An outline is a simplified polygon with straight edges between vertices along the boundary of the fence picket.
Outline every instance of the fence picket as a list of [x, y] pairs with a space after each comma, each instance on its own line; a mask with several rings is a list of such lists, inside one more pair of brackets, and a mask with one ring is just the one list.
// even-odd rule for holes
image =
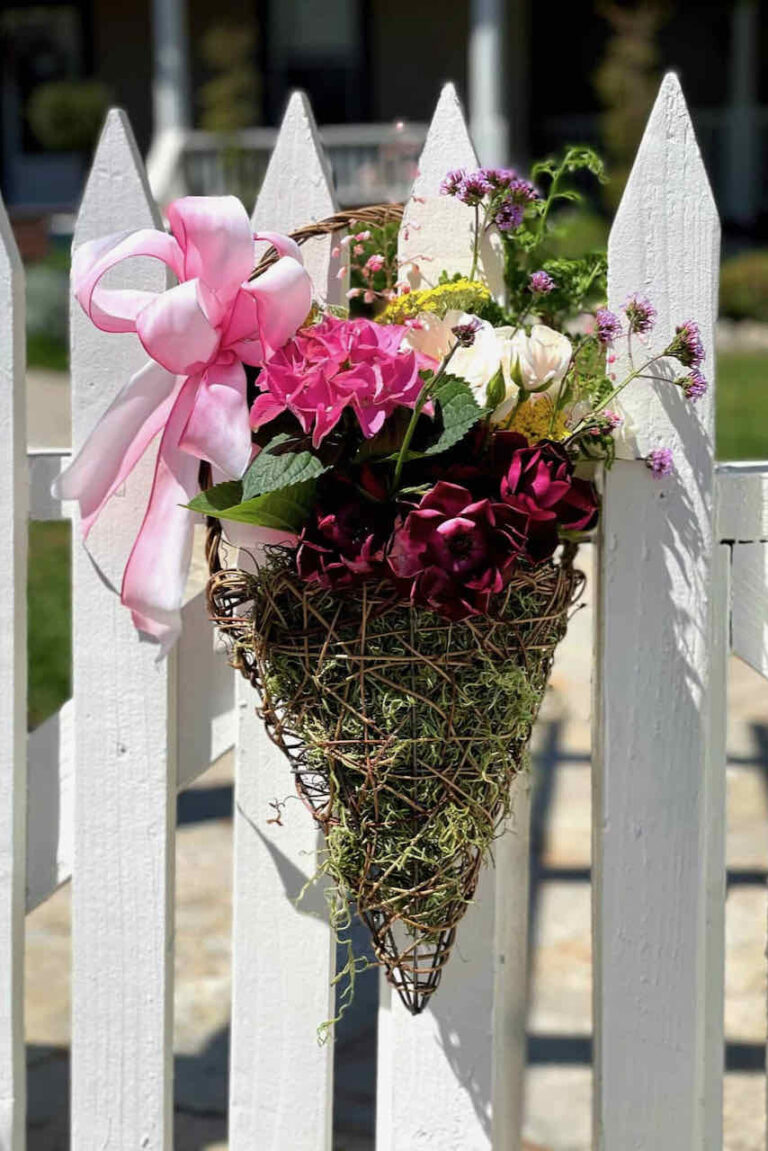
[[[295, 795], [287, 760], [268, 738], [255, 712], [256, 699], [252, 688], [241, 679], [237, 688], [238, 725], [236, 770], [232, 1028], [229, 1144], [232, 1151], [281, 1151], [289, 1147], [331, 1151], [333, 1043], [317, 1046], [316, 1026], [330, 1017], [334, 951], [322, 892], [315, 884], [297, 907], [293, 901], [316, 868], [318, 835], [307, 812]], [[290, 101], [253, 217], [254, 228], [286, 231], [331, 214], [337, 209], [309, 103], [297, 92]], [[333, 301], [339, 297], [329, 237], [305, 245], [305, 258], [317, 292]], [[291, 796], [280, 810], [273, 806]]]
[[0, 492], [0, 515], [5, 526], [0, 547], [0, 569], [5, 583], [0, 601], [0, 628], [4, 639], [0, 651], [0, 788], [0, 1147], [5, 1151], [21, 1151], [25, 1145], [24, 971], [24, 933], [26, 854], [26, 612], [27, 501], [24, 273], [4, 206], [0, 200], [0, 326], [4, 336], [0, 344], [0, 442], [7, 478]]
[[[720, 563], [713, 566], [714, 472], [714, 388], [694, 407], [675, 389], [638, 380], [628, 389], [623, 407], [639, 433], [636, 454], [630, 447], [606, 478], [598, 602], [594, 789], [595, 1147], [652, 1147], [657, 1151], [720, 1146], [720, 1089], [713, 1090], [722, 1069], [722, 941], [714, 938], [722, 923], [723, 747], [710, 724], [710, 710], [722, 706], [722, 653], [712, 634], [713, 578], [722, 578]], [[630, 291], [646, 292], [659, 310], [653, 348], [670, 337], [675, 324], [692, 317], [700, 321], [711, 372], [716, 313], [719, 230], [717, 215], [678, 79], [670, 74], [662, 84], [609, 239], [609, 302], [616, 311]], [[664, 444], [675, 451], [676, 476], [657, 483], [633, 456]], [[622, 354], [614, 369], [621, 374], [627, 363]]]
[[[144, 459], [94, 527], [89, 545], [101, 572], [81, 546], [74, 547], [73, 604], [75, 787], [72, 1012], [72, 1148], [119, 1147], [166, 1151], [172, 1146], [172, 974], [175, 765], [174, 659], [158, 663], [156, 646], [138, 640], [128, 613], [104, 581], [116, 586], [147, 501], [153, 459]], [[128, 228], [160, 225], [127, 117], [113, 109], [102, 132], [76, 224], [74, 244]], [[74, 303], [71, 312], [71, 356], [74, 446], [76, 450], [126, 378], [147, 359], [134, 336], [100, 334]], [[111, 274], [110, 284], [162, 291], [166, 272], [157, 261], [132, 261], [129, 269]]]
[[733, 548], [732, 573], [733, 606], [732, 611], [732, 651], [763, 676], [768, 677], [768, 543], [764, 542], [735, 544]]
[[[446, 82], [440, 94], [420, 158], [417, 176], [405, 208], [399, 239], [398, 254], [402, 269], [401, 275], [415, 289], [434, 286], [443, 270], [469, 275], [471, 269], [474, 213], [456, 199], [439, 194], [441, 182], [450, 169], [475, 168], [478, 162], [455, 86]], [[503, 292], [503, 270], [494, 234], [489, 232], [483, 240], [480, 251], [480, 266], [494, 295], [500, 297]]]
[[[383, 981], [379, 1031], [378, 1070], [377, 1151], [397, 1151], [417, 1145], [428, 1130], [430, 1145], [445, 1151], [515, 1151], [520, 1145], [522, 1084], [525, 1061], [525, 1020], [529, 825], [528, 780], [520, 779], [508, 830], [495, 846], [497, 868], [484, 870], [474, 902], [459, 928], [454, 955], [443, 976], [439, 992], [421, 1016], [412, 1019]], [[439, 184], [448, 169], [475, 166], [476, 159], [453, 85], [445, 85], [438, 103], [421, 158], [412, 201], [407, 204], [400, 236], [400, 258], [421, 257], [424, 279], [436, 280], [442, 268], [469, 270], [472, 212], [462, 204], [439, 195]], [[486, 254], [485, 270], [491, 283], [500, 277], [491, 252]]]

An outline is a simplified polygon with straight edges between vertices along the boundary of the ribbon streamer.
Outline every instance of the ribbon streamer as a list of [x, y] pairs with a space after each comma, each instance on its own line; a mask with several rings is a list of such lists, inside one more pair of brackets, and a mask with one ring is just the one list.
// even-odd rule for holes
[[[245, 207], [234, 196], [182, 198], [168, 208], [170, 233], [147, 229], [113, 235], [81, 245], [73, 254], [72, 291], [83, 309], [100, 331], [136, 333], [150, 360], [126, 383], [54, 487], [58, 498], [79, 501], [84, 539], [112, 494], [120, 487], [158, 434], [161, 438], [149, 502], [123, 574], [121, 601], [131, 610], [134, 626], [158, 640], [166, 653], [180, 633], [182, 598], [191, 556], [194, 514], [183, 507], [197, 492], [199, 462], [204, 459], [227, 478], [240, 479], [252, 456], [244, 364], [256, 366], [294, 334], [311, 309], [312, 287], [296, 242], [273, 232], [252, 233]], [[179, 282], [163, 293], [108, 289], [99, 282], [119, 262], [137, 256], [153, 257], [165, 263]], [[280, 257], [263, 275], [252, 281], [256, 240], [269, 241]]]

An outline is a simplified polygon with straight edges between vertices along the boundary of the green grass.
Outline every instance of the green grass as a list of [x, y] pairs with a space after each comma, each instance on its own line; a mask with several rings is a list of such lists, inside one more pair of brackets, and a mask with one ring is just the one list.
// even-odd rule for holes
[[761, 352], [728, 353], [719, 354], [717, 364], [717, 427], [716, 448], [718, 460], [736, 460], [743, 459], [768, 460], [768, 354]]
[[71, 694], [71, 633], [70, 526], [68, 522], [32, 523], [30, 525], [28, 579], [28, 727], [32, 729], [61, 707]]
[[54, 337], [39, 332], [37, 333], [28, 333], [27, 344], [27, 363], [28, 367], [66, 372], [69, 368], [68, 357], [68, 349], [65, 343]]

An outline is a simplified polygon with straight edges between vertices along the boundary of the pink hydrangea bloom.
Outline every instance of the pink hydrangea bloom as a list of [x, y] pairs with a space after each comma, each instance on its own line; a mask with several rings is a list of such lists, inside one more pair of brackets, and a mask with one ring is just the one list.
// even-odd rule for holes
[[316, 448], [338, 422], [345, 408], [352, 408], [365, 438], [370, 438], [380, 431], [386, 419], [399, 406], [414, 408], [423, 384], [418, 370], [437, 367], [435, 361], [410, 349], [400, 350], [406, 328], [399, 325], [380, 325], [363, 318], [348, 320], [326, 317], [319, 324], [303, 330], [267, 359], [258, 379], [260, 391], [251, 408], [251, 427], [258, 428], [287, 410], [295, 416], [306, 433], [312, 432], [312, 443]]

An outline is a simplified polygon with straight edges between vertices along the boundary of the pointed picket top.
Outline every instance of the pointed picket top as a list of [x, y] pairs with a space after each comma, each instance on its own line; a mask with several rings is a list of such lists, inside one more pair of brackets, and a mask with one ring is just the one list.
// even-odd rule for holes
[[[595, 990], [594, 1127], [599, 1148], [638, 1146], [666, 1149], [722, 1146], [722, 1010], [725, 879], [723, 848], [725, 748], [723, 726], [715, 720], [725, 692], [728, 557], [715, 541], [714, 389], [694, 404], [672, 382], [638, 379], [627, 388], [623, 405], [637, 443], [621, 444], [622, 459], [605, 475], [598, 590], [593, 720], [594, 822], [593, 882]], [[646, 294], [659, 312], [653, 332], [632, 338], [632, 362], [626, 339], [617, 340], [614, 371], [619, 379], [667, 346], [677, 324], [693, 318], [700, 326], [711, 374], [717, 301], [719, 228], [716, 210], [679, 82], [671, 75], [664, 78], [609, 238], [609, 307], [618, 312], [630, 292]], [[639, 463], [626, 462], [661, 446], [672, 449], [675, 474], [658, 481]], [[652, 371], [673, 380], [685, 370], [672, 359]]]
[[128, 117], [122, 109], [112, 108], [108, 113], [97, 146], [75, 225], [74, 246], [112, 231], [120, 231], [131, 227], [162, 227], [160, 214], [152, 196], [144, 167]]
[[[84, 242], [118, 232], [142, 228], [162, 228], [162, 220], [150, 190], [146, 174], [127, 115], [119, 108], [109, 111], [94, 156], [74, 230], [73, 249]], [[123, 384], [147, 359], [135, 335], [102, 334], [92, 325], [73, 298], [70, 302], [73, 357], [73, 447], [77, 450]], [[155, 452], [150, 450], [127, 482], [122, 492], [109, 503], [89, 535], [89, 551], [111, 586], [118, 589], [133, 539], [138, 531], [151, 484]], [[162, 291], [167, 285], [167, 271], [159, 261], [142, 257], [108, 273], [107, 286]]]
[[[646, 293], [659, 312], [655, 330], [645, 343], [635, 341], [634, 364], [666, 345], [676, 325], [693, 318], [699, 323], [706, 352], [705, 371], [710, 381], [709, 394], [695, 405], [684, 403], [679, 390], [642, 380], [634, 381], [621, 396], [629, 432], [620, 445], [619, 455], [626, 459], [645, 455], [656, 446], [679, 449], [694, 420], [711, 448], [714, 418], [714, 340], [717, 305], [717, 274], [720, 234], [717, 210], [678, 77], [670, 72], [663, 80], [611, 231], [608, 246], [608, 305], [617, 312], [630, 292]], [[619, 379], [630, 362], [624, 341], [620, 342], [615, 370]], [[678, 364], [669, 361], [666, 370], [672, 377], [682, 372]]]
[[[332, 215], [338, 210], [330, 167], [322, 144], [309, 100], [302, 91], [294, 91], [290, 98], [252, 216], [253, 228], [289, 233], [302, 225], [318, 221]], [[338, 303], [343, 296], [343, 285], [338, 278], [340, 259], [331, 255], [335, 240], [329, 236], [308, 241], [302, 248], [305, 264], [312, 278], [316, 295], [330, 303]]]
[[[435, 285], [442, 270], [467, 274], [471, 271], [474, 216], [472, 209], [453, 198], [440, 194], [440, 185], [447, 172], [452, 169], [477, 167], [478, 161], [455, 85], [446, 82], [441, 91], [419, 161], [417, 176], [405, 208], [398, 249], [404, 277], [414, 289]], [[497, 245], [490, 237], [484, 241], [481, 251], [481, 267], [494, 294], [499, 297], [503, 290], [502, 260]]]

